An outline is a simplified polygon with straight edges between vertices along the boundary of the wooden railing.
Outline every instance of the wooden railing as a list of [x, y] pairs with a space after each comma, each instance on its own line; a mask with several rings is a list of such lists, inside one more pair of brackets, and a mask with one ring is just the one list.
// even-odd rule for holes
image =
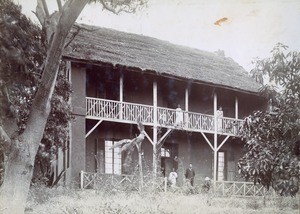
[[[145, 105], [126, 102], [122, 102], [103, 99], [86, 97], [86, 117], [90, 119], [102, 119], [110, 121], [118, 121], [128, 123], [134, 123], [139, 120], [146, 125], [154, 125], [154, 107], [150, 105]], [[185, 129], [183, 130], [213, 133], [215, 129], [215, 119], [214, 115], [210, 115], [185, 111], [167, 108], [157, 107], [157, 125], [163, 127], [170, 128]], [[242, 120], [224, 117], [217, 118], [218, 133], [233, 135], [237, 135], [242, 122]]]
[[214, 193], [217, 194], [224, 196], [241, 196], [245, 197], [262, 196], [271, 195], [269, 196], [274, 196], [276, 195], [275, 190], [270, 187], [269, 191], [264, 186], [257, 184], [255, 186], [253, 182], [246, 182], [226, 181], [216, 181], [214, 187]]
[[135, 186], [134, 181], [133, 182], [134, 178], [133, 175], [128, 175], [122, 174], [118, 175], [114, 174], [107, 174], [99, 173], [87, 172], [81, 171], [80, 176], [80, 188], [83, 189], [98, 189], [110, 187], [113, 188], [123, 187], [126, 185]]
[[[124, 190], [128, 189], [133, 190], [138, 190], [138, 182], [137, 178], [132, 175], [127, 175], [123, 174], [119, 175], [88, 172], [81, 171], [81, 176], [80, 189], [86, 189], [105, 190], [103, 191], [112, 190]], [[268, 190], [261, 185], [257, 184], [255, 186], [253, 182], [224, 181], [216, 181], [212, 187], [211, 191], [217, 196], [228, 196], [226, 197], [235, 196], [247, 197], [260, 196], [276, 196], [275, 190], [271, 188]], [[159, 184], [165, 184], [160, 186], [159, 187], [160, 191], [167, 191], [167, 178], [161, 178], [165, 180], [160, 180]]]

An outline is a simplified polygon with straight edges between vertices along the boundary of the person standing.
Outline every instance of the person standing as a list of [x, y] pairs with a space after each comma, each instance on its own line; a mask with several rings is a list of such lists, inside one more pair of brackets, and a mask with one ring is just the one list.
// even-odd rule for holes
[[170, 173], [168, 179], [171, 186], [173, 189], [176, 185], [176, 183], [178, 175], [174, 168], [173, 169]]
[[217, 111], [216, 110], [217, 122], [217, 126], [218, 130], [216, 131], [222, 132], [223, 130], [222, 122], [223, 112], [221, 105]]
[[189, 168], [186, 169], [185, 176], [186, 179], [189, 180], [191, 186], [194, 186], [194, 182], [195, 172], [193, 168], [191, 162], [189, 165]]
[[182, 127], [183, 125], [183, 112], [180, 105], [178, 103], [178, 107], [176, 109], [175, 126], [178, 127]]

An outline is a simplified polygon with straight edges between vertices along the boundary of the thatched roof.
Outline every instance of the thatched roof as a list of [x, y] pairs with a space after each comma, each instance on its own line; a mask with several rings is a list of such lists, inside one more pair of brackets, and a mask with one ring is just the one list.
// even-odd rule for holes
[[[177, 45], [168, 42], [145, 36], [122, 32], [110, 29], [88, 26], [84, 25], [71, 43], [65, 50], [64, 55], [66, 59], [92, 63], [110, 63], [114, 65], [120, 65], [151, 73], [152, 72], [162, 75], [175, 77], [211, 85], [218, 87], [224, 87], [233, 90], [255, 93], [258, 92], [260, 85], [253, 80], [243, 68], [231, 59], [217, 54]], [[73, 28], [72, 32], [76, 31]]]

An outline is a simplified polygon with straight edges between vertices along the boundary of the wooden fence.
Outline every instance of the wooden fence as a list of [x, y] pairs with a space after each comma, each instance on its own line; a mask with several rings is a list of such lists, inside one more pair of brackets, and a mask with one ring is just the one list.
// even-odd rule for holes
[[253, 182], [246, 182], [226, 181], [216, 181], [214, 185], [214, 189], [213, 190], [215, 194], [218, 194], [224, 196], [241, 196], [245, 197], [262, 196], [268, 196], [266, 195], [274, 196], [276, 195], [275, 190], [270, 187], [269, 191], [264, 186], [257, 184], [255, 186]]
[[[138, 181], [136, 177], [132, 175], [127, 175], [123, 174], [119, 175], [109, 174], [94, 173], [81, 171], [81, 178], [80, 189], [110, 190], [108, 191], [117, 190], [138, 190]], [[252, 182], [225, 181], [216, 181], [212, 186], [212, 191], [215, 195], [231, 197], [232, 196], [250, 197], [257, 196], [276, 196], [275, 190], [271, 188], [268, 190], [261, 185], [256, 185]], [[162, 191], [167, 191], [167, 178], [162, 178], [159, 183], [161, 185], [158, 188]]]

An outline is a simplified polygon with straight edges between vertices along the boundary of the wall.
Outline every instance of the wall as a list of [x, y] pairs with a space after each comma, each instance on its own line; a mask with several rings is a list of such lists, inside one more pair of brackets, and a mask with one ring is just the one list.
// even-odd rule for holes
[[243, 118], [246, 117], [256, 110], [263, 110], [267, 108], [267, 102], [264, 98], [255, 96], [254, 95], [244, 94], [240, 94], [238, 95], [239, 103], [239, 118]]
[[[96, 172], [97, 167], [96, 166], [95, 155], [97, 151], [104, 150], [104, 144], [105, 140], [113, 140], [118, 141], [124, 139], [132, 139], [136, 137], [139, 133], [136, 124], [129, 125], [131, 124], [122, 124], [107, 122], [102, 122], [88, 137], [86, 140], [86, 171], [91, 172]], [[146, 138], [142, 143], [142, 149], [144, 152], [144, 156], [145, 160], [144, 163], [144, 167], [143, 167], [145, 171], [152, 170], [152, 152], [153, 150], [152, 145]], [[135, 148], [132, 157], [132, 169], [137, 166], [138, 160], [138, 154]], [[145, 130], [151, 137], [152, 135], [151, 130]], [[134, 173], [132, 171], [129, 173], [124, 171], [121, 173], [128, 174]], [[104, 173], [104, 169], [100, 169], [100, 173]], [[98, 150], [95, 144], [98, 140]], [[122, 153], [123, 163], [124, 161], [124, 153]], [[87, 126], [90, 123], [93, 121], [87, 121]]]
[[85, 116], [86, 112], [85, 107], [85, 99], [86, 95], [85, 91], [86, 85], [86, 75], [85, 68], [78, 66], [73, 65], [71, 72], [71, 78], [72, 88], [73, 92], [71, 97], [72, 109], [73, 116], [75, 117], [71, 124], [71, 137], [70, 154], [71, 152], [70, 159], [70, 171], [71, 179], [67, 182], [79, 182], [79, 174], [81, 170], [85, 170]]
[[233, 139], [229, 138], [227, 142], [221, 147], [220, 151], [224, 151], [225, 153], [225, 157], [226, 163], [225, 167], [226, 173], [226, 180], [235, 181], [244, 181], [244, 180], [238, 173], [238, 162], [240, 158], [241, 158], [243, 154], [243, 150], [244, 144], [240, 139], [236, 138]]
[[133, 72], [127, 71], [125, 71], [123, 77], [124, 75], [124, 93], [123, 91], [124, 97], [124, 101], [127, 102], [138, 103], [142, 104], [151, 105], [153, 104], [153, 76], [142, 73]]
[[126, 102], [138, 103], [142, 104], [151, 105], [153, 104], [153, 82], [157, 80], [158, 90], [157, 95], [159, 107], [177, 108], [178, 103], [184, 111], [185, 109], [185, 91], [188, 87], [189, 111], [194, 112], [213, 115], [213, 100], [214, 92], [217, 93], [218, 100], [217, 107], [222, 106], [225, 117], [235, 118], [235, 97], [238, 97], [239, 103], [239, 118], [241, 119], [250, 114], [255, 110], [265, 108], [265, 101], [257, 96], [239, 92], [237, 92], [222, 88], [216, 88], [206, 85], [196, 84], [172, 78], [168, 78], [161, 76], [156, 76], [141, 72], [112, 67], [111, 65], [107, 65], [103, 66], [89, 66], [87, 72], [86, 95], [92, 97], [104, 98], [105, 99], [119, 100], [119, 79], [122, 73], [124, 78], [123, 99]]
[[189, 91], [189, 111], [212, 115], [214, 110], [213, 109], [213, 95], [214, 93], [213, 88], [207, 86], [191, 84]]
[[[205, 177], [213, 178], [213, 161], [214, 155], [213, 151], [209, 145], [200, 133], [188, 133], [178, 132], [173, 133], [171, 137], [176, 139], [179, 145], [178, 157], [182, 160], [184, 169], [182, 173], [182, 169], [178, 169], [179, 175], [178, 181], [181, 185], [183, 182], [183, 174], [188, 167], [191, 162], [196, 173], [195, 180], [195, 184], [201, 185]], [[240, 139], [230, 137], [226, 142], [220, 149], [221, 152], [225, 152], [225, 167], [224, 172], [225, 178], [224, 180], [236, 181], [237, 180], [243, 180], [238, 173], [238, 162], [242, 155], [243, 148], [244, 144]], [[213, 146], [213, 134], [206, 134], [206, 136]], [[225, 136], [218, 136], [218, 146], [224, 140]]]
[[[208, 177], [212, 178], [212, 168], [213, 154], [212, 150], [207, 143], [200, 133], [192, 133], [194, 134], [188, 133], [190, 134], [181, 134], [181, 141], [179, 145], [179, 154], [178, 156], [182, 159], [184, 168], [184, 172], [188, 167], [190, 163], [192, 164], [195, 171], [196, 176], [195, 177], [195, 184], [200, 185], [204, 178]], [[184, 175], [181, 174], [179, 177], [179, 183], [182, 184], [183, 182]]]

